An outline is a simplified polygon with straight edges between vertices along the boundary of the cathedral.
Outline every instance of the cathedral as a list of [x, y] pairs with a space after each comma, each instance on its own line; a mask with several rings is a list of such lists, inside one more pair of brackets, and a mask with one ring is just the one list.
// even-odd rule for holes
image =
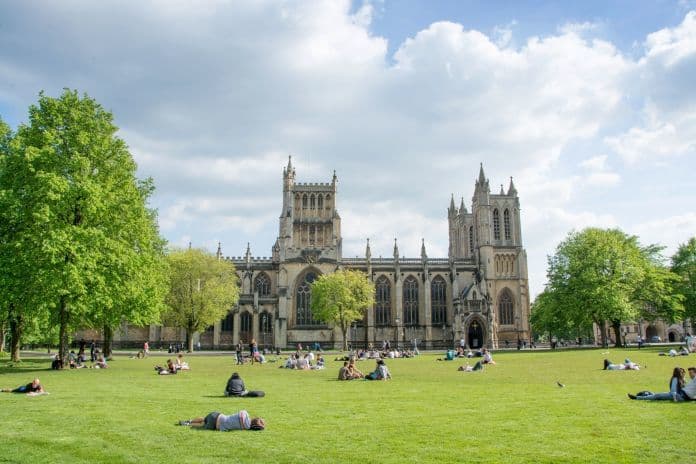
[[[219, 246], [218, 257], [234, 263], [238, 274], [241, 292], [239, 302], [224, 319], [199, 336], [202, 348], [229, 349], [241, 341], [245, 343], [255, 339], [261, 347], [291, 347], [318, 343], [327, 348], [340, 347], [341, 331], [314, 319], [311, 308], [311, 285], [319, 276], [341, 269], [353, 269], [365, 272], [375, 284], [375, 306], [368, 309], [364, 319], [355, 322], [348, 333], [353, 346], [380, 346], [386, 340], [393, 346], [411, 346], [416, 339], [420, 348], [438, 348], [459, 344], [462, 339], [470, 348], [514, 346], [521, 340], [530, 340], [529, 315], [530, 309], [526, 253], [522, 245], [519, 196], [511, 178], [508, 190], [493, 195], [481, 165], [469, 211], [462, 201], [457, 209], [453, 196], [447, 210], [449, 229], [449, 257], [429, 258], [423, 243], [419, 257], [401, 258], [396, 238], [392, 258], [373, 258], [368, 238], [363, 258], [346, 258], [342, 256], [341, 219], [337, 207], [337, 176], [326, 183], [296, 183], [296, 171], [290, 158], [283, 172], [283, 194], [277, 241], [273, 244], [271, 257], [254, 257], [248, 247], [243, 257], [223, 257]], [[149, 338], [156, 342], [157, 334], [150, 328]]]

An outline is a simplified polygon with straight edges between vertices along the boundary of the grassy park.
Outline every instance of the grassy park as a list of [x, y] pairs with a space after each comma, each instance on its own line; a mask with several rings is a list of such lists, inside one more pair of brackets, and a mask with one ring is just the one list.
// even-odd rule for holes
[[[0, 359], [0, 387], [15, 387], [38, 375], [51, 395], [36, 397], [4, 393], [0, 397], [5, 424], [0, 430], [0, 463], [160, 462], [183, 463], [201, 462], [284, 463], [395, 462], [441, 463], [460, 462], [694, 462], [696, 449], [690, 429], [696, 414], [696, 403], [647, 402], [629, 401], [625, 393], [642, 390], [665, 391], [673, 366], [696, 365], [696, 357], [680, 358], [658, 357], [656, 348], [639, 350], [589, 350], [542, 352], [500, 352], [495, 355], [496, 364], [479, 373], [456, 372], [461, 362], [438, 362], [439, 353], [424, 354], [414, 359], [387, 360], [394, 378], [391, 382], [335, 381], [340, 362], [327, 355], [328, 367], [322, 371], [295, 371], [279, 369], [282, 357], [275, 364], [234, 366], [233, 355], [188, 355], [192, 370], [173, 376], [157, 376], [152, 368], [167, 361], [166, 353], [139, 360], [118, 353], [107, 370], [90, 369], [50, 371], [48, 356], [31, 358], [28, 353], [20, 364], [13, 365], [5, 358]], [[217, 410], [228, 413], [243, 409], [267, 419], [267, 429], [262, 432], [210, 432], [176, 426], [174, 422]], [[227, 378], [237, 369], [249, 389], [266, 390], [267, 397], [234, 399], [221, 396]], [[639, 371], [602, 371], [604, 357], [618, 362], [627, 357], [647, 367]], [[374, 368], [374, 360], [360, 362], [358, 367], [366, 373]], [[559, 379], [566, 387], [556, 386]]]

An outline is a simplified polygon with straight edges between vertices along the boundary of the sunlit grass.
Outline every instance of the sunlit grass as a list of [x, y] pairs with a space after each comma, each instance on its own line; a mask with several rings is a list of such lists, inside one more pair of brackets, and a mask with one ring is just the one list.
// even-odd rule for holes
[[[192, 370], [175, 376], [157, 376], [152, 367], [165, 361], [164, 355], [141, 360], [118, 355], [108, 370], [49, 371], [49, 359], [28, 359], [11, 368], [6, 358], [0, 359], [0, 387], [15, 387], [38, 375], [51, 395], [33, 398], [12, 394], [0, 394], [4, 423], [0, 433], [0, 462], [173, 462], [334, 463], [343, 462], [418, 463], [488, 462], [694, 462], [696, 449], [691, 431], [696, 414], [696, 403], [638, 402], [628, 400], [625, 393], [641, 390], [665, 391], [673, 366], [696, 365], [696, 356], [685, 358], [658, 357], [655, 350], [613, 350], [607, 355], [601, 350], [496, 353], [497, 364], [480, 373], [465, 373], [455, 370], [462, 363], [436, 361], [440, 354], [425, 354], [416, 359], [387, 360], [394, 379], [388, 382], [335, 381], [340, 363], [330, 356], [327, 370], [302, 372], [279, 369], [279, 363], [236, 366], [232, 355], [188, 356]], [[202, 415], [214, 410], [231, 413], [241, 408], [266, 419], [268, 428], [263, 432], [203, 432], [173, 425], [177, 420]], [[231, 399], [221, 396], [227, 377], [237, 369], [250, 389], [266, 390], [266, 398]], [[603, 357], [618, 361], [627, 357], [648, 367], [639, 371], [602, 371]], [[364, 361], [358, 366], [365, 372], [372, 370], [375, 361]], [[556, 386], [557, 379], [567, 387]]]

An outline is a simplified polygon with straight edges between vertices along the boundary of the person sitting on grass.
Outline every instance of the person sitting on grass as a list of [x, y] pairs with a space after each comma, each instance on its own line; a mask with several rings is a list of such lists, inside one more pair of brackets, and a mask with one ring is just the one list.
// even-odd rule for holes
[[22, 385], [14, 389], [0, 389], [0, 392], [5, 392], [26, 394], [28, 396], [36, 396], [45, 394], [49, 394], [44, 389], [40, 382], [39, 378], [35, 378], [33, 381], [25, 385]]
[[185, 361], [184, 360], [183, 355], [182, 353], [178, 354], [178, 355], [176, 359], [175, 366], [177, 370], [190, 370], [189, 364]]
[[95, 363], [92, 367], [96, 369], [104, 369], [108, 368], [108, 365], [106, 360], [104, 356], [100, 355], [97, 359]]
[[481, 361], [477, 361], [475, 365], [473, 367], [468, 364], [460, 366], [458, 369], [458, 371], [470, 372], [481, 371], [484, 369], [484, 365]]
[[176, 367], [171, 359], [167, 359], [167, 366], [168, 367], [164, 368], [160, 366], [155, 366], [155, 371], [157, 371], [159, 375], [167, 375], [174, 374], [178, 373]]
[[205, 416], [186, 420], [179, 421], [178, 425], [201, 429], [222, 431], [239, 430], [255, 430], [259, 431], [265, 429], [265, 423], [264, 419], [258, 417], [254, 418], [250, 418], [249, 413], [245, 410], [240, 410], [237, 414], [227, 415], [217, 412], [212, 412]]
[[52, 370], [59, 370], [63, 369], [63, 362], [59, 354], [56, 354], [52, 362], [51, 367]]
[[665, 400], [677, 402], [680, 401], [684, 401], [683, 388], [685, 385], [685, 370], [679, 367], [675, 367], [669, 383], [670, 391], [665, 393], [661, 393], [641, 392], [636, 395], [628, 394], [628, 398], [635, 400], [649, 400], [653, 401], [658, 400]]
[[381, 358], [376, 361], [376, 369], [365, 377], [366, 380], [383, 380], [385, 381], [391, 379], [391, 374], [385, 363]]
[[485, 348], [483, 348], [482, 351], [483, 360], [483, 364], [492, 364], [492, 365], [496, 364], [493, 360], [491, 353]]
[[339, 381], [352, 380], [348, 366], [348, 361], [344, 361], [343, 366], [339, 369], [338, 378]]
[[248, 391], [245, 386], [244, 382], [238, 373], [234, 372], [228, 381], [226, 387], [225, 392], [225, 396], [236, 397], [261, 397], [266, 395], [263, 391]]
[[351, 379], [357, 379], [364, 378], [364, 374], [359, 370], [357, 368], [355, 365], [355, 359], [353, 358], [352, 357], [348, 364], [348, 372]]

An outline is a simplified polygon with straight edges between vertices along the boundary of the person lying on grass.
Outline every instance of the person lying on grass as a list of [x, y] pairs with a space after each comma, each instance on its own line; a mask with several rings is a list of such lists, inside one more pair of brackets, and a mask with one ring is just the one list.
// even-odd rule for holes
[[631, 359], [626, 358], [623, 364], [615, 364], [608, 360], [609, 359], [604, 359], [603, 364], [604, 365], [603, 370], [640, 370], [640, 366], [630, 360]]
[[484, 367], [483, 363], [481, 361], [477, 361], [477, 362], [473, 367], [468, 364], [460, 366], [457, 371], [460, 371], [469, 372], [482, 371]]
[[653, 401], [658, 400], [664, 400], [677, 402], [680, 401], [684, 401], [683, 387], [685, 386], [685, 370], [679, 367], [675, 367], [669, 383], [670, 390], [669, 392], [661, 393], [641, 392], [635, 395], [628, 393], [628, 398], [635, 400], [649, 400]]
[[45, 391], [38, 378], [34, 378], [33, 381], [25, 385], [22, 385], [14, 389], [0, 389], [0, 393], [1, 392], [22, 393], [28, 396], [36, 396], [45, 394], [49, 393]]
[[237, 414], [226, 415], [219, 412], [212, 412], [204, 417], [199, 417], [188, 420], [179, 421], [178, 425], [191, 427], [201, 429], [221, 431], [240, 430], [265, 430], [265, 423], [264, 419], [258, 417], [254, 418], [250, 418], [249, 413], [245, 410], [240, 410]]
[[234, 372], [228, 381], [226, 387], [225, 392], [225, 396], [238, 397], [262, 397], [266, 394], [262, 391], [248, 391], [245, 386], [244, 382], [238, 373]]

